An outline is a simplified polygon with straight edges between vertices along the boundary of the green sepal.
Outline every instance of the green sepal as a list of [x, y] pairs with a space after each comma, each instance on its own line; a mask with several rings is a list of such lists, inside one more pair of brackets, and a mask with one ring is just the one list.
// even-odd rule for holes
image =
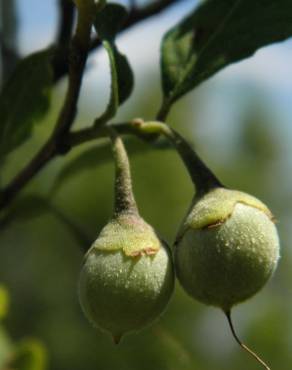
[[223, 188], [215, 188], [200, 199], [195, 198], [192, 209], [187, 218], [183, 228], [185, 229], [189, 227], [196, 229], [200, 229], [219, 225], [226, 221], [232, 214], [236, 204], [241, 203], [263, 211], [272, 220], [273, 216], [269, 209], [258, 199], [246, 193], [234, 190]]
[[141, 218], [136, 215], [126, 214], [122, 214], [111, 220], [105, 227], [104, 227], [96, 240], [93, 244], [89, 251], [94, 249], [111, 252], [113, 251], [122, 250], [126, 256], [133, 257], [138, 257], [144, 255], [155, 255], [161, 246], [161, 242], [152, 227], [149, 225]]

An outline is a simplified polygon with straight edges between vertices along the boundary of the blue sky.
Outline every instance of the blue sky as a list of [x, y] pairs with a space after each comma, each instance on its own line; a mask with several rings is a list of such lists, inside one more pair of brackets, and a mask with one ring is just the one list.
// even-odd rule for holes
[[52, 40], [54, 33], [54, 28], [56, 24], [57, 13], [56, 12], [56, 5], [57, 1], [48, 0], [37, 1], [39, 0], [17, 0], [19, 25], [19, 33], [21, 36], [19, 43], [21, 51], [26, 52], [30, 51], [38, 46], [45, 46], [48, 41]]

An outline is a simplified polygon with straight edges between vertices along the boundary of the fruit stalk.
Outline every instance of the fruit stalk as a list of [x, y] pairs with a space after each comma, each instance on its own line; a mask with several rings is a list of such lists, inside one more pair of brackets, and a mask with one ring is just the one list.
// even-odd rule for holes
[[134, 196], [132, 186], [130, 167], [128, 157], [125, 148], [121, 139], [118, 135], [114, 129], [110, 128], [110, 136], [112, 143], [112, 147], [114, 158], [116, 171], [115, 172], [115, 186], [114, 215], [116, 216], [122, 213], [128, 213], [138, 215], [138, 210], [136, 202]]
[[138, 129], [146, 133], [152, 133], [161, 134], [167, 137], [176, 149], [180, 155], [188, 171], [194, 185], [196, 189], [196, 194], [201, 196], [207, 193], [211, 190], [217, 187], [224, 187], [219, 180], [205, 164], [197, 154], [186, 140], [174, 130], [164, 123], [156, 121], [145, 122], [139, 119], [133, 121], [133, 125]]
[[225, 312], [226, 317], [228, 321], [232, 334], [235, 340], [240, 346], [243, 349], [247, 352], [253, 357], [267, 370], [271, 370], [269, 366], [253, 351], [243, 343], [242, 342], [237, 335], [235, 331], [231, 317], [231, 312], [230, 310]]
[[157, 235], [154, 229], [140, 217], [133, 193], [128, 157], [122, 141], [112, 129], [110, 133], [114, 155], [116, 170], [114, 215], [103, 228], [85, 256], [79, 279], [79, 298], [84, 314], [93, 325], [111, 334], [114, 342], [118, 343], [124, 334], [141, 329], [151, 323], [162, 314], [172, 294], [174, 286], [174, 268], [169, 248]]

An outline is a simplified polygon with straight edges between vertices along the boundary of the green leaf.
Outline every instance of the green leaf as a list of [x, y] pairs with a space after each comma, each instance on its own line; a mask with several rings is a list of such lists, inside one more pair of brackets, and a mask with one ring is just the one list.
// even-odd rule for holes
[[106, 109], [102, 116], [98, 118], [97, 122], [102, 123], [106, 122], [110, 119], [115, 116], [119, 105], [123, 103], [130, 95], [132, 91], [134, 83], [133, 73], [127, 59], [124, 55], [119, 52], [115, 44], [104, 40], [103, 45], [106, 50], [108, 54], [110, 63], [111, 79], [111, 88], [110, 99]]
[[125, 22], [127, 18], [128, 14], [126, 8], [118, 4], [110, 3], [105, 6], [101, 11], [97, 13], [94, 24], [99, 37], [103, 40], [113, 41]]
[[96, 123], [101, 124], [107, 121], [115, 115], [119, 105], [121, 105], [131, 94], [134, 84], [134, 78], [132, 70], [126, 57], [120, 53], [115, 43], [115, 38], [126, 19], [127, 15], [127, 11], [123, 6], [116, 4], [107, 4], [97, 15], [94, 24], [97, 32], [103, 43], [103, 45], [107, 52], [109, 57], [111, 74], [111, 91], [110, 100], [105, 111]]
[[10, 78], [4, 86], [0, 96], [0, 156], [2, 157], [23, 143], [31, 134], [34, 124], [48, 111], [50, 104], [50, 89], [52, 85], [52, 72], [50, 60], [51, 56], [51, 51], [45, 50], [31, 55], [22, 60], [18, 65]]
[[134, 76], [131, 68], [126, 56], [119, 52], [116, 46], [114, 45], [112, 49], [113, 55], [115, 60], [117, 76], [118, 87], [119, 105], [120, 105], [125, 101], [126, 101], [131, 94], [134, 86]]
[[280, 0], [276, 1], [266, 0], [253, 1], [249, 0], [206, 0], [192, 13], [169, 31], [163, 38], [161, 50], [161, 59], [162, 81], [164, 97], [164, 111], [168, 110], [173, 102], [224, 67], [250, 56], [259, 48], [272, 43], [284, 40], [292, 35], [292, 7], [291, 0]]
[[106, 50], [107, 51], [110, 63], [111, 79], [111, 86], [110, 99], [106, 108], [105, 112], [97, 119], [95, 124], [97, 124], [97, 122], [101, 124], [105, 123], [110, 119], [115, 116], [116, 113], [119, 105], [119, 96], [118, 77], [118, 73], [115, 56], [114, 51], [114, 45], [107, 41], [103, 41], [103, 45]]

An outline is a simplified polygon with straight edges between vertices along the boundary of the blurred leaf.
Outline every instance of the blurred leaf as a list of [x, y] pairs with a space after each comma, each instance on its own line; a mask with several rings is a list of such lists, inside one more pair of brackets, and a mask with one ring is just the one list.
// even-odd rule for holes
[[95, 27], [97, 31], [99, 37], [103, 40], [114, 41], [115, 37], [118, 33], [122, 27], [126, 20], [128, 15], [126, 8], [121, 5], [114, 3], [109, 3], [99, 12], [97, 14], [95, 18]]
[[75, 240], [81, 247], [84, 251], [87, 251], [90, 246], [91, 246], [93, 238], [88, 235], [77, 222], [64, 213], [64, 211], [60, 209], [56, 206], [52, 204], [51, 205], [51, 210], [54, 216], [68, 228]]
[[115, 48], [114, 44], [112, 44], [107, 41], [103, 41], [103, 45], [108, 54], [110, 65], [111, 79], [110, 98], [108, 104], [104, 113], [98, 118], [98, 122], [102, 123], [101, 124], [106, 122], [113, 117], [114, 117], [117, 111], [119, 104], [119, 94], [118, 75], [118, 71], [114, 52]]
[[[57, 177], [53, 188], [52, 192], [56, 192], [61, 185], [66, 181], [70, 179], [78, 174], [79, 175], [84, 171], [94, 168], [98, 168], [98, 166], [102, 164], [112, 160], [112, 155], [110, 147], [109, 142], [105, 142], [98, 145], [93, 146], [82, 152], [75, 158], [65, 165]], [[136, 140], [129, 139], [125, 141], [127, 150], [130, 155], [134, 155], [139, 153], [148, 151], [152, 147]], [[163, 148], [170, 148], [168, 147], [160, 146]]]
[[0, 285], [0, 319], [3, 319], [7, 314], [9, 306], [9, 295], [7, 290], [1, 283]]
[[50, 104], [50, 90], [52, 83], [52, 72], [50, 60], [51, 52], [47, 50], [35, 53], [27, 57], [20, 62], [13, 73], [4, 86], [0, 96], [0, 157], [5, 155], [23, 143], [31, 134], [34, 124], [48, 111]]
[[251, 107], [245, 114], [242, 124], [242, 135], [241, 139], [242, 145], [242, 149], [246, 158], [248, 155], [253, 164], [256, 157], [259, 163], [255, 163], [256, 166], [263, 165], [268, 165], [274, 160], [279, 157], [280, 151], [279, 143], [275, 134], [274, 126], [267, 124], [269, 117], [268, 115], [265, 116], [262, 111], [259, 110], [258, 106], [256, 107]]
[[[28, 220], [32, 218], [40, 216], [46, 212], [50, 212], [52, 214], [70, 230], [74, 236], [77, 242], [85, 248], [91, 243], [91, 240], [82, 229], [79, 225], [78, 225], [72, 220], [64, 213], [57, 206], [50, 202], [50, 200], [40, 196], [34, 195], [27, 195], [22, 197], [15, 201], [5, 214], [0, 221], [0, 229], [8, 226], [13, 222], [17, 221], [19, 222]], [[3, 315], [5, 312], [5, 293], [0, 284], [0, 318], [1, 320], [2, 304], [2, 294], [3, 296]]]
[[292, 4], [290, 0], [280, 0], [276, 2], [271, 0], [246, 1], [234, 0], [206, 0], [191, 14], [168, 32], [162, 40], [161, 57], [162, 81], [164, 96], [164, 105], [170, 106], [173, 102], [221, 69], [233, 63], [250, 56], [259, 48], [274, 42], [282, 41], [292, 35]]
[[16, 351], [9, 365], [9, 369], [14, 370], [43, 370], [47, 368], [47, 352], [43, 344], [39, 341], [35, 339], [27, 339], [23, 341], [16, 347]]
[[47, 200], [39, 196], [35, 195], [25, 195], [15, 200], [0, 219], [0, 229], [6, 227], [12, 222], [19, 221], [23, 221], [27, 220], [31, 218], [37, 217], [46, 212], [51, 211]]
[[126, 57], [120, 53], [115, 43], [115, 37], [125, 21], [127, 16], [127, 11], [123, 6], [116, 4], [109, 4], [104, 7], [102, 11], [97, 14], [94, 24], [99, 37], [103, 40], [103, 44], [109, 56], [111, 73], [111, 94], [109, 103], [105, 112], [99, 119], [100, 122], [105, 122], [114, 116], [119, 105], [123, 103], [131, 94], [134, 84], [134, 78], [132, 70]]
[[56, 178], [53, 188], [52, 192], [57, 191], [60, 185], [62, 185], [66, 181], [78, 174], [79, 175], [84, 171], [86, 171], [91, 168], [97, 167], [105, 162], [109, 161], [111, 158], [111, 152], [110, 147], [108, 143], [104, 143], [91, 147], [82, 152], [76, 157], [72, 160], [65, 164], [59, 174]]
[[130, 65], [125, 55], [119, 52], [115, 44], [112, 44], [111, 47], [113, 56], [115, 63], [115, 67], [117, 75], [118, 93], [118, 97], [119, 105], [126, 101], [131, 94], [134, 86], [134, 76]]

